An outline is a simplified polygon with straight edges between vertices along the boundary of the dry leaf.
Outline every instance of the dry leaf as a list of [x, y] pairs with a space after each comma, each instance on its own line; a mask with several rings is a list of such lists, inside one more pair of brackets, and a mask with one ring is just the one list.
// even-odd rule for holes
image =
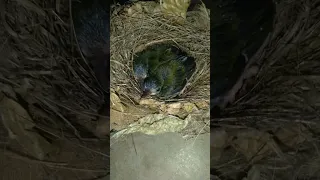
[[121, 102], [120, 98], [114, 93], [111, 93], [110, 95], [110, 99], [111, 109], [117, 110], [118, 111], [123, 112], [125, 111], [125, 107], [124, 106]]
[[290, 147], [294, 147], [302, 143], [307, 140], [307, 137], [311, 137], [311, 135], [309, 131], [302, 125], [295, 125], [297, 126], [287, 127], [281, 128], [275, 132], [275, 136], [283, 143]]
[[181, 103], [170, 103], [172, 104], [168, 104], [165, 110], [165, 112], [172, 115], [176, 115], [179, 114], [181, 107], [182, 106]]
[[153, 99], [141, 99], [139, 103], [141, 105], [146, 105], [153, 108], [156, 108], [161, 105], [165, 103], [163, 103]]
[[261, 159], [265, 157], [271, 153], [274, 147], [274, 142], [270, 134], [264, 132], [260, 132], [255, 130], [247, 130], [245, 131], [237, 132], [236, 139], [232, 141], [232, 146], [237, 150], [243, 154], [247, 159], [248, 160], [256, 161]]
[[129, 125], [129, 127], [117, 133], [114, 137], [119, 136], [124, 134], [128, 134], [132, 133], [139, 132], [151, 135], [164, 133], [169, 132], [179, 132], [185, 128], [186, 128], [189, 122], [187, 120], [183, 120], [177, 117], [169, 115], [159, 114], [150, 114], [138, 120], [139, 121]]
[[228, 136], [227, 132], [221, 129], [212, 129], [210, 132], [210, 152], [210, 158], [212, 163], [217, 162], [220, 158], [223, 150], [226, 144], [227, 144]]
[[12, 86], [5, 84], [0, 82], [0, 92], [3, 92], [4, 93], [11, 98], [16, 99], [17, 99], [16, 94], [12, 87]]
[[32, 130], [35, 125], [32, 119], [29, 115], [27, 111], [19, 104], [13, 100], [5, 96], [4, 95], [0, 102], [1, 118], [2, 121], [9, 134], [9, 137], [16, 140], [22, 147], [25, 150], [31, 155], [38, 159], [43, 160], [46, 154], [50, 152], [54, 149], [50, 143], [48, 142], [41, 136]]
[[197, 106], [193, 103], [184, 103], [183, 107], [184, 109], [187, 113], [191, 113], [195, 111], [199, 111], [198, 110]]
[[100, 117], [102, 118], [98, 118], [100, 119], [98, 120], [96, 128], [95, 133], [96, 136], [101, 138], [106, 136], [110, 134], [110, 127], [109, 122], [107, 117]]
[[182, 22], [181, 21], [186, 19], [186, 16], [187, 10], [190, 4], [190, 0], [161, 0], [160, 3], [161, 9], [163, 13], [167, 16], [175, 16], [180, 19], [180, 18], [182, 19], [178, 21]]
[[274, 176], [273, 172], [272, 172], [268, 169], [264, 168], [260, 165], [253, 165], [250, 169], [248, 173], [247, 177], [243, 178], [243, 180], [269, 180], [273, 179], [271, 180], [276, 180]]
[[205, 101], [198, 101], [197, 100], [196, 105], [199, 109], [208, 109], [209, 107], [209, 103]]

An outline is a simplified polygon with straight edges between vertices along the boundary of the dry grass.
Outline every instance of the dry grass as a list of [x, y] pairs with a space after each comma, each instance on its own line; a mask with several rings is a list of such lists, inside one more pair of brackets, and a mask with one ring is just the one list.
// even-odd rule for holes
[[[247, 176], [247, 171], [255, 165], [259, 165], [264, 173], [267, 173], [267, 179], [318, 179], [320, 169], [318, 148], [320, 147], [318, 134], [319, 130], [320, 86], [319, 72], [320, 68], [319, 54], [320, 50], [320, 27], [319, 18], [320, 1], [284, 0], [277, 3], [277, 15], [273, 32], [266, 46], [260, 50], [252, 60], [253, 64], [259, 64], [261, 69], [257, 76], [248, 81], [248, 85], [239, 96], [238, 100], [231, 106], [224, 111], [223, 118], [215, 119], [210, 124], [221, 127], [231, 137], [238, 140], [237, 144], [234, 140], [227, 141], [226, 145], [227, 149], [223, 150], [220, 161], [213, 163], [213, 167], [220, 175], [234, 179], [240, 179]], [[257, 141], [249, 140], [239, 133], [245, 134], [253, 137], [258, 135], [251, 135], [252, 130], [264, 134], [270, 139]], [[247, 145], [246, 151], [239, 150], [239, 141]], [[249, 151], [259, 154], [251, 158], [247, 158]], [[284, 129], [285, 133], [278, 135], [279, 129]], [[294, 139], [298, 137], [304, 137], [298, 141]], [[257, 160], [258, 155], [263, 157]], [[260, 149], [254, 149], [260, 145]], [[267, 153], [261, 156], [262, 152]], [[283, 135], [288, 137], [283, 139]]]
[[[6, 3], [1, 7], [6, 9], [2, 13], [2, 25], [6, 31], [7, 43], [3, 46], [8, 47], [10, 56], [3, 60], [5, 66], [1, 67], [1, 73], [19, 94], [32, 105], [45, 109], [50, 116], [56, 117], [65, 124], [70, 116], [77, 116], [80, 118], [93, 118], [96, 111], [103, 103], [101, 99], [102, 95], [97, 85], [90, 69], [85, 61], [80, 58], [77, 47], [74, 42], [73, 32], [70, 23], [68, 2], [60, 3], [53, 1], [48, 1], [39, 3], [30, 1], [17, 2]], [[74, 134], [80, 135], [75, 128], [68, 123]]]
[[[44, 177], [62, 177], [70, 179], [78, 179], [77, 174], [85, 178], [96, 178], [100, 176], [105, 176], [108, 172], [108, 156], [106, 151], [109, 147], [107, 141], [99, 141], [92, 135], [96, 124], [97, 111], [103, 102], [103, 94], [100, 89], [87, 62], [80, 57], [75, 41], [69, 15], [69, 1], [54, 1], [20, 0], [14, 1], [0, 0], [1, 17], [0, 74], [0, 90], [24, 106], [36, 124], [36, 129], [54, 142], [60, 141], [74, 147], [68, 149], [64, 146], [60, 146], [60, 152], [52, 155], [50, 161], [57, 162], [62, 161], [68, 165], [51, 166], [45, 162], [29, 161], [11, 153], [5, 153], [0, 159], [8, 168], [2, 172], [4, 178], [18, 168], [19, 174], [29, 174], [31, 179], [40, 179]], [[11, 141], [0, 146], [5, 149]], [[28, 169], [30, 163], [35, 165]], [[3, 137], [7, 142], [9, 137]], [[6, 164], [12, 160], [11, 165]], [[19, 146], [15, 151], [20, 151]], [[17, 162], [11, 159], [19, 159]]]
[[318, 23], [320, 16], [315, 12], [319, 9], [318, 1], [309, 4], [304, 1], [294, 1], [289, 3], [285, 1], [277, 6], [277, 19], [275, 23], [275, 28], [268, 45], [262, 52], [256, 55], [261, 55], [254, 62], [261, 64], [261, 70], [255, 78], [249, 82], [254, 87], [249, 87], [232, 107], [226, 110], [230, 116], [247, 116], [251, 115], [271, 118], [278, 119], [283, 122], [314, 122], [318, 117], [314, 108], [319, 107], [318, 97], [319, 89], [319, 74], [320, 62], [318, 58], [320, 46], [319, 31], [320, 24]]

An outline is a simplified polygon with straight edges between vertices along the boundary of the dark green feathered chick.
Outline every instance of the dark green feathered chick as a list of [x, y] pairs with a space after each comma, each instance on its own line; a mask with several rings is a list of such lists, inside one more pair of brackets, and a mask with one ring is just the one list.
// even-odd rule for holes
[[162, 44], [154, 45], [139, 53], [136, 56], [133, 63], [133, 68], [135, 76], [139, 82], [141, 86], [143, 93], [142, 98], [149, 95], [156, 96], [159, 98], [164, 99], [172, 98], [178, 95], [185, 86], [188, 80], [192, 75], [195, 70], [196, 66], [194, 58], [188, 56], [178, 48], [174, 46], [170, 45]]
[[155, 96], [161, 99], [167, 99], [176, 97], [183, 89], [186, 85], [188, 80], [192, 75], [196, 67], [195, 61], [192, 57], [184, 56], [179, 56], [174, 59], [162, 63], [144, 80], [142, 88], [143, 93], [142, 97], [150, 95]]
[[174, 59], [176, 55], [174, 54], [179, 53], [179, 51], [176, 47], [168, 45], [162, 44], [160, 45], [154, 45], [149, 47], [143, 51], [136, 54], [134, 59], [133, 62], [133, 69], [135, 77], [138, 81], [140, 83], [142, 83], [144, 79], [148, 77], [148, 75], [156, 69], [159, 64], [169, 60]]

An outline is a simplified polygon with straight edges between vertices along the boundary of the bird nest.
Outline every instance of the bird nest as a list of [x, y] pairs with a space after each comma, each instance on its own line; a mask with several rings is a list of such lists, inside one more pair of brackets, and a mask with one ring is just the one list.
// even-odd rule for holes
[[[183, 117], [189, 112], [177, 110], [188, 105], [192, 109], [201, 107], [208, 110], [209, 105], [210, 89], [210, 19], [209, 11], [204, 5], [199, 7], [196, 11], [188, 12], [186, 20], [182, 23], [177, 22], [174, 18], [166, 17], [160, 12], [158, 3], [152, 2], [139, 2], [132, 5], [121, 7], [114, 7], [111, 17], [110, 27], [110, 49], [111, 53], [110, 66], [110, 81], [112, 97], [118, 97], [121, 104], [111, 102], [111, 104], [117, 104], [120, 106], [133, 107], [137, 108], [142, 107], [149, 109], [140, 111], [130, 112], [130, 115], [125, 117], [133, 123], [139, 117], [144, 116], [140, 112], [147, 114], [154, 113], [164, 113], [176, 115]], [[189, 80], [183, 92], [179, 98], [171, 99], [175, 103], [156, 99], [140, 99], [142, 93], [133, 73], [133, 58], [136, 53], [141, 51], [150, 46], [164, 43], [173, 44], [195, 58], [196, 64], [196, 69], [193, 75]], [[115, 112], [111, 111], [111, 127], [115, 127], [120, 120], [117, 121], [119, 115]], [[125, 113], [131, 110], [123, 110], [126, 107], [111, 107], [113, 109], [121, 110]]]

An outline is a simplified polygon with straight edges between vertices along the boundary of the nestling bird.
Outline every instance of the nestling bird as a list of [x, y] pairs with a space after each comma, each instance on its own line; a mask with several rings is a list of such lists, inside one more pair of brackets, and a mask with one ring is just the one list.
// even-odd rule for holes
[[179, 49], [173, 46], [161, 44], [150, 47], [138, 54], [138, 55], [134, 60], [134, 72], [141, 86], [143, 92], [142, 97], [150, 96], [155, 96], [161, 99], [165, 99], [172, 98], [178, 95], [186, 85], [187, 81], [192, 75], [196, 68], [196, 64], [194, 58], [190, 57]]
[[108, 1], [102, 0], [80, 0], [76, 2], [74, 0], [72, 3], [72, 16], [74, 27], [75, 34], [81, 51], [84, 56], [93, 67], [94, 72], [97, 79], [105, 91], [108, 91], [109, 83], [109, 61], [110, 57], [109, 42], [110, 37], [109, 36], [110, 27], [109, 24], [110, 20], [109, 5]]
[[186, 85], [187, 81], [191, 76], [194, 71], [195, 65], [193, 58], [183, 56], [170, 61], [166, 62], [162, 64], [157, 67], [156, 71], [152, 72], [150, 76], [146, 78], [143, 84], [143, 96], [154, 95], [164, 99], [172, 98], [178, 95], [185, 85]]
[[146, 49], [143, 51], [136, 54], [134, 59], [133, 62], [133, 68], [134, 74], [137, 80], [141, 83], [143, 82], [145, 78], [147, 78], [148, 74], [156, 69], [159, 64], [169, 60], [174, 59], [176, 55], [174, 54], [179, 53], [179, 49], [173, 46], [162, 44], [160, 45], [156, 45], [150, 46]]
[[218, 105], [223, 102], [224, 104], [234, 98], [235, 94], [234, 92], [230, 97], [225, 95], [232, 91], [236, 92], [234, 85], [239, 81], [243, 81], [240, 78], [243, 74], [249, 71], [246, 67], [248, 61], [257, 51], [272, 30], [275, 11], [275, 7], [272, 0], [221, 0], [213, 0], [214, 5], [212, 10], [213, 16], [213, 20], [211, 25], [212, 29], [211, 37], [212, 37], [211, 51], [213, 55], [211, 74], [211, 95], [212, 105]]

